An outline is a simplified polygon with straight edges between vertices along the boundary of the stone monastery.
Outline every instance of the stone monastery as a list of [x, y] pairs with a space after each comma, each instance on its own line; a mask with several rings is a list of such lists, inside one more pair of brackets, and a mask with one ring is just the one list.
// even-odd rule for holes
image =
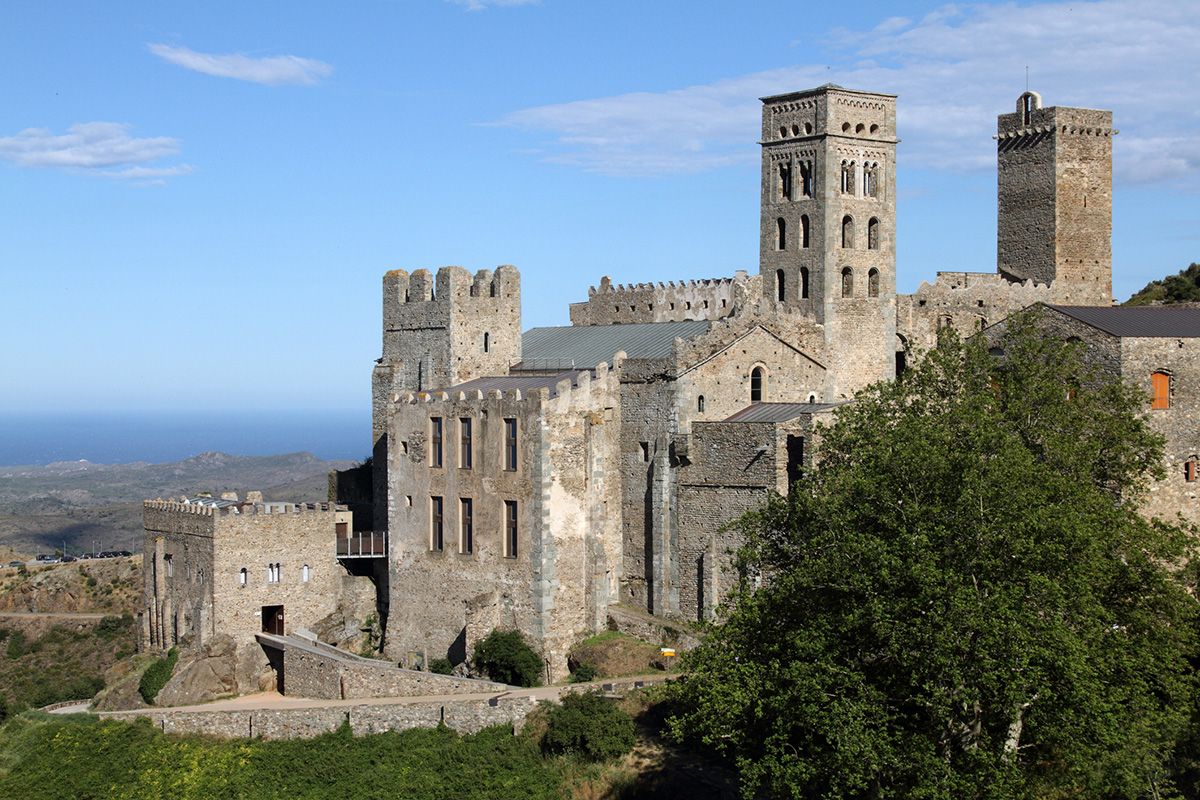
[[1027, 92], [997, 121], [998, 245], [994, 272], [944, 272], [909, 296], [895, 292], [896, 96], [827, 86], [762, 99], [759, 274], [661, 284], [613, 285], [607, 277], [570, 308], [571, 326], [522, 329], [520, 274], [510, 265], [472, 273], [459, 267], [390, 271], [383, 277], [382, 354], [372, 370], [373, 456], [369, 466], [332, 477], [333, 503], [313, 506], [263, 502], [261, 497], [146, 502], [144, 642], [149, 647], [204, 644], [225, 633], [237, 642], [239, 689], [255, 688], [267, 662], [284, 681], [270, 638], [305, 630], [330, 644], [354, 627], [352, 608], [378, 614], [386, 657], [409, 667], [441, 656], [462, 664], [480, 638], [496, 628], [518, 628], [542, 655], [551, 681], [566, 677], [568, 648], [607, 626], [709, 618], [734, 580], [724, 524], [788, 488], [812, 465], [816, 427], [863, 387], [902, 372], [908, 353], [933, 346], [940, 327], [971, 335], [1035, 304], [1061, 335], [1078, 337], [1112, 373], [1145, 386], [1152, 423], [1168, 437], [1168, 476], [1152, 495], [1152, 509], [1196, 517], [1197, 384], [1200, 380], [1200, 309], [1112, 307], [1112, 113], [1099, 110], [1044, 106], [1038, 93]]

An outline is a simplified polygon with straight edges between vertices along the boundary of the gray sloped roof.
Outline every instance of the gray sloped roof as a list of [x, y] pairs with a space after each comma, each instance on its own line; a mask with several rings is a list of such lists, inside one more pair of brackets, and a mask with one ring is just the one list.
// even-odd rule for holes
[[674, 338], [690, 339], [705, 333], [711, 328], [711, 322], [706, 320], [606, 325], [598, 326], [569, 326], [532, 328], [522, 335], [522, 362], [513, 369], [550, 369], [591, 368], [602, 362], [609, 363], [617, 352], [624, 351], [629, 358], [658, 358], [670, 355]]
[[805, 414], [820, 412], [836, 407], [840, 403], [754, 403], [722, 421], [727, 422], [785, 422]]
[[1047, 305], [1051, 309], [1117, 337], [1145, 338], [1164, 337], [1193, 338], [1200, 337], [1200, 306], [1126, 306], [1120, 307]]
[[444, 391], [453, 392], [472, 392], [477, 390], [487, 394], [492, 391], [497, 390], [504, 392], [516, 389], [521, 391], [523, 395], [536, 390], [544, 388], [551, 390], [551, 396], [555, 394], [554, 390], [558, 382], [567, 378], [573, 379], [580, 373], [576, 371], [565, 371], [547, 375], [515, 375], [482, 377], [455, 385]]

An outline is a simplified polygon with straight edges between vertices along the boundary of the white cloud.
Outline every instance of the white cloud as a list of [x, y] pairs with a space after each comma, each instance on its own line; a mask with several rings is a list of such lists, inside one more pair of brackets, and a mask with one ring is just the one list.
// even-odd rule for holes
[[473, 11], [482, 11], [492, 7], [508, 7], [539, 4], [541, 0], [446, 0], [446, 2], [462, 6], [468, 10]]
[[188, 69], [208, 75], [231, 78], [267, 85], [282, 85], [286, 84], [311, 85], [332, 73], [333, 67], [325, 62], [291, 55], [285, 55], [256, 58], [238, 54], [215, 54], [201, 53], [188, 48], [159, 44], [151, 44], [147, 47], [154, 54], [165, 60]]
[[835, 30], [822, 36], [827, 48], [840, 56], [840, 66], [797, 65], [659, 93], [637, 93], [517, 110], [496, 123], [550, 134], [538, 152], [543, 159], [604, 173], [642, 175], [698, 171], [758, 158], [752, 143], [759, 137], [760, 96], [810, 87], [830, 81], [850, 87], [899, 94], [898, 121], [904, 163], [937, 169], [970, 170], [993, 165], [995, 115], [1010, 109], [1025, 86], [1025, 66], [1030, 67], [1031, 87], [1041, 92], [1046, 103], [1112, 108], [1119, 130], [1115, 166], [1119, 180], [1160, 181], [1200, 170], [1200, 49], [1200, 19], [1190, 4], [1169, 0], [1102, 0], [1095, 2], [945, 6], [918, 20], [892, 17], [867, 30]]
[[110, 122], [90, 122], [72, 125], [65, 134], [54, 134], [47, 129], [29, 128], [9, 137], [0, 137], [0, 158], [20, 166], [61, 168], [123, 179], [157, 179], [186, 174], [192, 170], [191, 165], [151, 166], [147, 164], [179, 153], [179, 141], [171, 137], [156, 137], [136, 138], [130, 134], [131, 125]]

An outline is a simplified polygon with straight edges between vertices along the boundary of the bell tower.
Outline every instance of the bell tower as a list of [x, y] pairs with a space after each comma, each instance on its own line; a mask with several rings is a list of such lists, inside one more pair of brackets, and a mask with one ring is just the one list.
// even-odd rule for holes
[[896, 151], [895, 96], [851, 90], [829, 84], [814, 89], [763, 98], [760, 242], [760, 267], [765, 301], [809, 316], [824, 326], [829, 379], [824, 401], [844, 399], [868, 384], [895, 375], [895, 155]]

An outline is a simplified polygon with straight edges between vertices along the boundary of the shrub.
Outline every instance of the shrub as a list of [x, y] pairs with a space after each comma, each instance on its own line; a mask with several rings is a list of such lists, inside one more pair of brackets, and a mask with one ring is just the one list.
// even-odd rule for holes
[[634, 744], [635, 730], [632, 718], [614, 704], [606, 700], [597, 692], [566, 694], [559, 705], [550, 707], [547, 716], [547, 728], [541, 742], [544, 752], [555, 754], [572, 753], [594, 761], [608, 760], [627, 753]]
[[453, 666], [449, 660], [445, 658], [435, 658], [430, 662], [429, 671], [436, 674], [449, 675], [453, 675]]
[[13, 660], [18, 659], [28, 651], [26, 638], [22, 631], [14, 631], [9, 635], [6, 650], [6, 657]]
[[542, 667], [541, 658], [525, 640], [518, 631], [505, 631], [495, 630], [475, 646], [475, 666], [492, 680], [513, 685], [528, 687], [538, 685]]
[[127, 631], [132, 624], [132, 617], [126, 614], [122, 616], [109, 615], [104, 617], [97, 625], [95, 631], [98, 636], [108, 639], [115, 637]]
[[149, 666], [143, 674], [139, 682], [139, 692], [146, 703], [152, 703], [159, 692], [172, 676], [173, 670], [178, 658], [178, 651], [172, 646], [166, 657], [158, 659]]
[[575, 683], [579, 683], [588, 682], [596, 679], [597, 675], [597, 669], [593, 664], [584, 662], [578, 665], [570, 677], [570, 682]]

